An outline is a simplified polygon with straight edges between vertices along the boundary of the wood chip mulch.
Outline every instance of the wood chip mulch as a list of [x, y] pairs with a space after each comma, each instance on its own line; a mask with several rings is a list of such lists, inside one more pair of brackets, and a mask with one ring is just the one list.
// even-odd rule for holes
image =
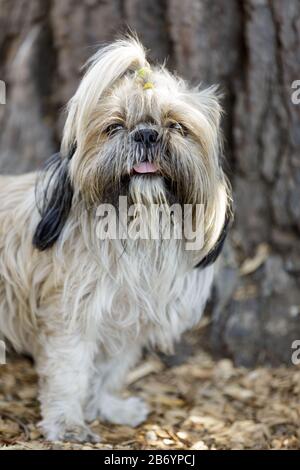
[[56, 442], [52, 443], [44, 441], [37, 425], [40, 418], [37, 397], [37, 384], [35, 372], [30, 362], [23, 358], [11, 358], [7, 365], [0, 366], [0, 449], [164, 449], [300, 449], [300, 368], [257, 368], [252, 370], [234, 367], [231, 361], [227, 359], [215, 361], [207, 354], [199, 350], [183, 364], [175, 367], [168, 368], [157, 358], [151, 356], [131, 373], [128, 380], [130, 392], [143, 396], [152, 407], [153, 411], [147, 422], [135, 429], [123, 426], [114, 426], [95, 421], [92, 425], [93, 430], [99, 433], [102, 438], [101, 443], [95, 445]]

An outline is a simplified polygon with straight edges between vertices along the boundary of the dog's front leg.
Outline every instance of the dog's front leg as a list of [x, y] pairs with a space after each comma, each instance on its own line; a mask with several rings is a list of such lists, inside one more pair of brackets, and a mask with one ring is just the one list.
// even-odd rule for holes
[[127, 347], [113, 357], [108, 358], [98, 355], [96, 363], [96, 371], [93, 377], [91, 387], [90, 393], [85, 412], [85, 417], [89, 422], [97, 418], [103, 419], [114, 424], [121, 424], [135, 427], [142, 423], [146, 419], [149, 412], [148, 406], [142, 398], [137, 397], [121, 398], [119, 394], [125, 382], [128, 371], [137, 361], [141, 351], [141, 346], [136, 344]]
[[42, 414], [42, 420], [40, 424], [47, 439], [56, 440], [95, 442], [99, 442], [99, 437], [90, 430], [84, 422], [83, 407], [87, 392], [89, 378], [91, 374], [93, 355], [93, 346], [76, 335], [61, 335], [45, 337], [36, 363], [40, 381], [40, 398]]

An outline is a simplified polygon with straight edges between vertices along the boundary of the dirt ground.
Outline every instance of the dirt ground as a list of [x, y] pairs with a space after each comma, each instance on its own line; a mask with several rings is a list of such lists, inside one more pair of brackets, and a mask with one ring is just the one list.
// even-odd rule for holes
[[7, 365], [0, 367], [0, 449], [178, 449], [300, 449], [300, 368], [258, 368], [251, 370], [234, 367], [230, 360], [226, 359], [215, 361], [207, 354], [199, 350], [182, 365], [168, 368], [156, 357], [150, 357], [131, 373], [128, 381], [130, 393], [134, 393], [144, 397], [153, 408], [153, 412], [146, 423], [136, 429], [120, 426], [107, 425], [96, 421], [92, 424], [93, 430], [100, 433], [102, 440], [100, 444], [49, 443], [43, 440], [37, 425], [40, 418], [37, 397], [37, 385], [35, 372], [30, 362], [23, 358], [10, 359]]

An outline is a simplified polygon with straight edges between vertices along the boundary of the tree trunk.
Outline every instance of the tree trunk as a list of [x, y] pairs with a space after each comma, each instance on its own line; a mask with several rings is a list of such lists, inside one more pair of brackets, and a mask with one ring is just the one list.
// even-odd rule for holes
[[236, 217], [215, 289], [210, 333], [210, 346], [216, 353], [233, 357], [238, 364], [250, 365], [257, 362], [290, 363], [292, 341], [300, 338], [300, 242], [300, 106], [292, 103], [292, 83], [300, 77], [300, 0], [144, 0], [0, 0], [0, 78], [7, 83], [7, 105], [0, 105], [0, 170], [5, 173], [19, 173], [39, 167], [49, 155], [58, 149], [64, 115], [60, 111], [74, 91], [80, 78], [80, 67], [102, 42], [110, 40], [129, 26], [137, 32], [155, 60], [168, 59], [168, 66], [194, 82], [219, 83], [224, 93], [224, 126], [228, 175], [233, 185]]

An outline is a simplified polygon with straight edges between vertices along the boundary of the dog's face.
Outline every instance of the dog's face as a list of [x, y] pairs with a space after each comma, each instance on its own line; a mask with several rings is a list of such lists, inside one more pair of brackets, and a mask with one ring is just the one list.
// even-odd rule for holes
[[76, 93], [70, 102], [61, 153], [67, 158], [71, 148], [77, 148], [67, 166], [72, 188], [83, 200], [87, 208], [106, 202], [117, 202], [119, 195], [126, 195], [132, 203], [156, 203], [204, 204], [206, 232], [211, 247], [216, 241], [224, 223], [228, 194], [220, 162], [220, 132], [219, 127], [221, 110], [214, 87], [201, 91], [197, 88], [191, 88], [182, 80], [170, 74], [163, 66], [150, 68], [141, 45], [134, 40], [117, 42], [104, 49], [94, 57]]
[[71, 173], [74, 186], [79, 189], [88, 204], [96, 204], [115, 201], [120, 193], [133, 197], [133, 202], [144, 194], [145, 198], [153, 198], [153, 202], [163, 199], [192, 204], [208, 202], [215, 190], [219, 169], [218, 153], [219, 145], [219, 120], [220, 108], [212, 91], [205, 92], [191, 91], [182, 83], [163, 70], [151, 71], [153, 87], [145, 90], [142, 82], [133, 71], [119, 79], [89, 111], [86, 128], [77, 136], [77, 150], [71, 163]]

